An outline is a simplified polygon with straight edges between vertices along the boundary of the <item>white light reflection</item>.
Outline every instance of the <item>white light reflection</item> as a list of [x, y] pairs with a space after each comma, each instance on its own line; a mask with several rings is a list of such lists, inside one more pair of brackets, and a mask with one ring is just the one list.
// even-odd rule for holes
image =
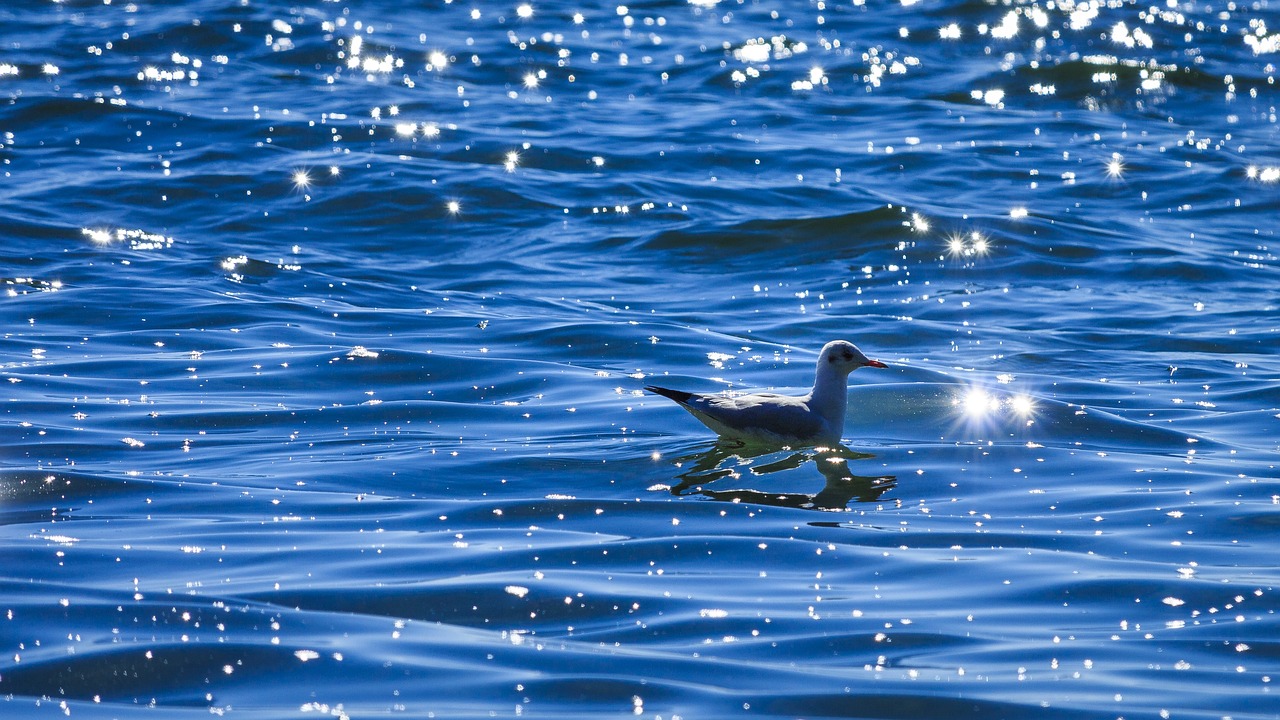
[[83, 228], [81, 233], [89, 238], [96, 245], [104, 246], [110, 244], [112, 240], [112, 234], [107, 230]]
[[996, 397], [979, 388], [971, 388], [960, 401], [964, 415], [976, 419], [982, 419], [999, 411], [1000, 407], [1000, 400]]
[[734, 57], [741, 62], [759, 64], [767, 62], [770, 58], [771, 52], [771, 47], [768, 43], [752, 38], [747, 41], [743, 46], [734, 50], [733, 53]]
[[977, 89], [971, 91], [970, 96], [975, 100], [980, 101], [992, 107], [1002, 108], [1003, 99], [1005, 98], [1005, 90], [996, 88], [998, 89], [983, 90]]
[[1010, 10], [1003, 18], [1000, 25], [995, 27], [991, 28], [990, 32], [992, 37], [999, 39], [1010, 39], [1016, 36], [1019, 31], [1019, 18], [1016, 10]]
[[1276, 167], [1259, 167], [1255, 165], [1251, 165], [1246, 168], [1246, 178], [1270, 184], [1280, 182], [1280, 168]]
[[292, 179], [295, 189], [302, 191], [308, 190], [313, 182], [307, 170], [303, 169], [299, 169], [292, 172]]
[[990, 244], [987, 238], [981, 233], [975, 230], [967, 234], [953, 233], [948, 236], [946, 241], [948, 253], [953, 257], [961, 257], [984, 256], [990, 252]]
[[140, 251], [163, 250], [172, 247], [174, 241], [172, 237], [139, 229], [122, 229], [81, 228], [82, 235], [88, 237], [96, 246], [106, 246], [116, 242], [127, 242], [130, 249]]
[[1035, 408], [1033, 399], [1026, 395], [1016, 395], [1009, 400], [1009, 407], [1015, 414], [1021, 417], [1030, 417], [1034, 412]]
[[[1255, 55], [1274, 53], [1280, 50], [1280, 33], [1268, 35], [1266, 25], [1259, 19], [1252, 35], [1246, 33], [1243, 38], [1244, 44], [1249, 47]], [[1249, 24], [1253, 25], [1254, 21], [1252, 19]]]
[[1024, 393], [1008, 394], [994, 392], [974, 385], [952, 399], [952, 404], [959, 412], [965, 424], [975, 427], [985, 427], [994, 424], [1003, 414], [1026, 426], [1033, 425], [1037, 405], [1032, 397]]
[[1118, 153], [1114, 153], [1106, 165], [1106, 173], [1109, 178], [1116, 179], [1121, 178], [1125, 170], [1125, 167], [1123, 162], [1124, 158]]

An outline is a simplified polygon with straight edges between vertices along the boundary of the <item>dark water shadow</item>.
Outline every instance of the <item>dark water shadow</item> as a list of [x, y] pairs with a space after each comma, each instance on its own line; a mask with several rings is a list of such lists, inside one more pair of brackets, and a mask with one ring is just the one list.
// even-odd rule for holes
[[[704, 451], [677, 458], [676, 467], [687, 468], [676, 476], [679, 482], [670, 488], [671, 494], [677, 496], [699, 495], [718, 501], [739, 502], [822, 511], [845, 511], [853, 503], [876, 502], [898, 483], [895, 475], [858, 475], [849, 468], [849, 461], [867, 459], [874, 455], [854, 451], [844, 446], [807, 448], [799, 450], [755, 447], [721, 442]], [[773, 492], [755, 487], [758, 478], [762, 485], [766, 476], [785, 471], [797, 470], [811, 465], [824, 484], [817, 492]], [[726, 485], [727, 481], [748, 482], [748, 486], [718, 489], [709, 486], [716, 483]]]

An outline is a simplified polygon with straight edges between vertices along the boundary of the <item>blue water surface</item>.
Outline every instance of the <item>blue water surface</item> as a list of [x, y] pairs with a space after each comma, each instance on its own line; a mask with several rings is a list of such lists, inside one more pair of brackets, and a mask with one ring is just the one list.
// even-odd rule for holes
[[[1280, 718], [1280, 352], [1279, 12], [1272, 2], [1025, 0], [514, 2], [8, 0], [0, 9], [0, 580], [0, 715], [7, 717], [872, 718]], [[820, 346], [844, 337], [891, 367], [854, 373], [842, 448], [728, 448], [671, 402], [642, 392], [648, 382], [702, 392], [804, 391]]]

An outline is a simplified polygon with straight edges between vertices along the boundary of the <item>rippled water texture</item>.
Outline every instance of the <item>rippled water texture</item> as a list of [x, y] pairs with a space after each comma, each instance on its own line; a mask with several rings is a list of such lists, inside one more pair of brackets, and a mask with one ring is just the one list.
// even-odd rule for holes
[[[0, 380], [0, 716], [9, 717], [226, 717], [1067, 718], [1279, 718], [1280, 264], [1280, 132], [1276, 117], [1280, 16], [1273, 2], [916, 1], [560, 3], [7, 0], [0, 8]], [[818, 348], [841, 337], [891, 366], [854, 373], [843, 447], [752, 450], [715, 445], [707, 430], [645, 383], [709, 392], [807, 388]]]

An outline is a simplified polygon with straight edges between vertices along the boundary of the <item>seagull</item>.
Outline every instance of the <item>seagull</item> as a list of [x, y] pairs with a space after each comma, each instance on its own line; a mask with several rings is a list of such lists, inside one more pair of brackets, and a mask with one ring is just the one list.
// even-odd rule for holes
[[772, 445], [800, 444], [834, 446], [840, 443], [847, 406], [847, 380], [850, 373], [860, 367], [887, 368], [883, 362], [870, 359], [849, 341], [837, 340], [825, 344], [818, 357], [814, 386], [810, 392], [799, 397], [768, 393], [757, 393], [733, 397], [699, 394], [653, 386], [645, 386], [648, 391], [671, 399], [724, 439]]

